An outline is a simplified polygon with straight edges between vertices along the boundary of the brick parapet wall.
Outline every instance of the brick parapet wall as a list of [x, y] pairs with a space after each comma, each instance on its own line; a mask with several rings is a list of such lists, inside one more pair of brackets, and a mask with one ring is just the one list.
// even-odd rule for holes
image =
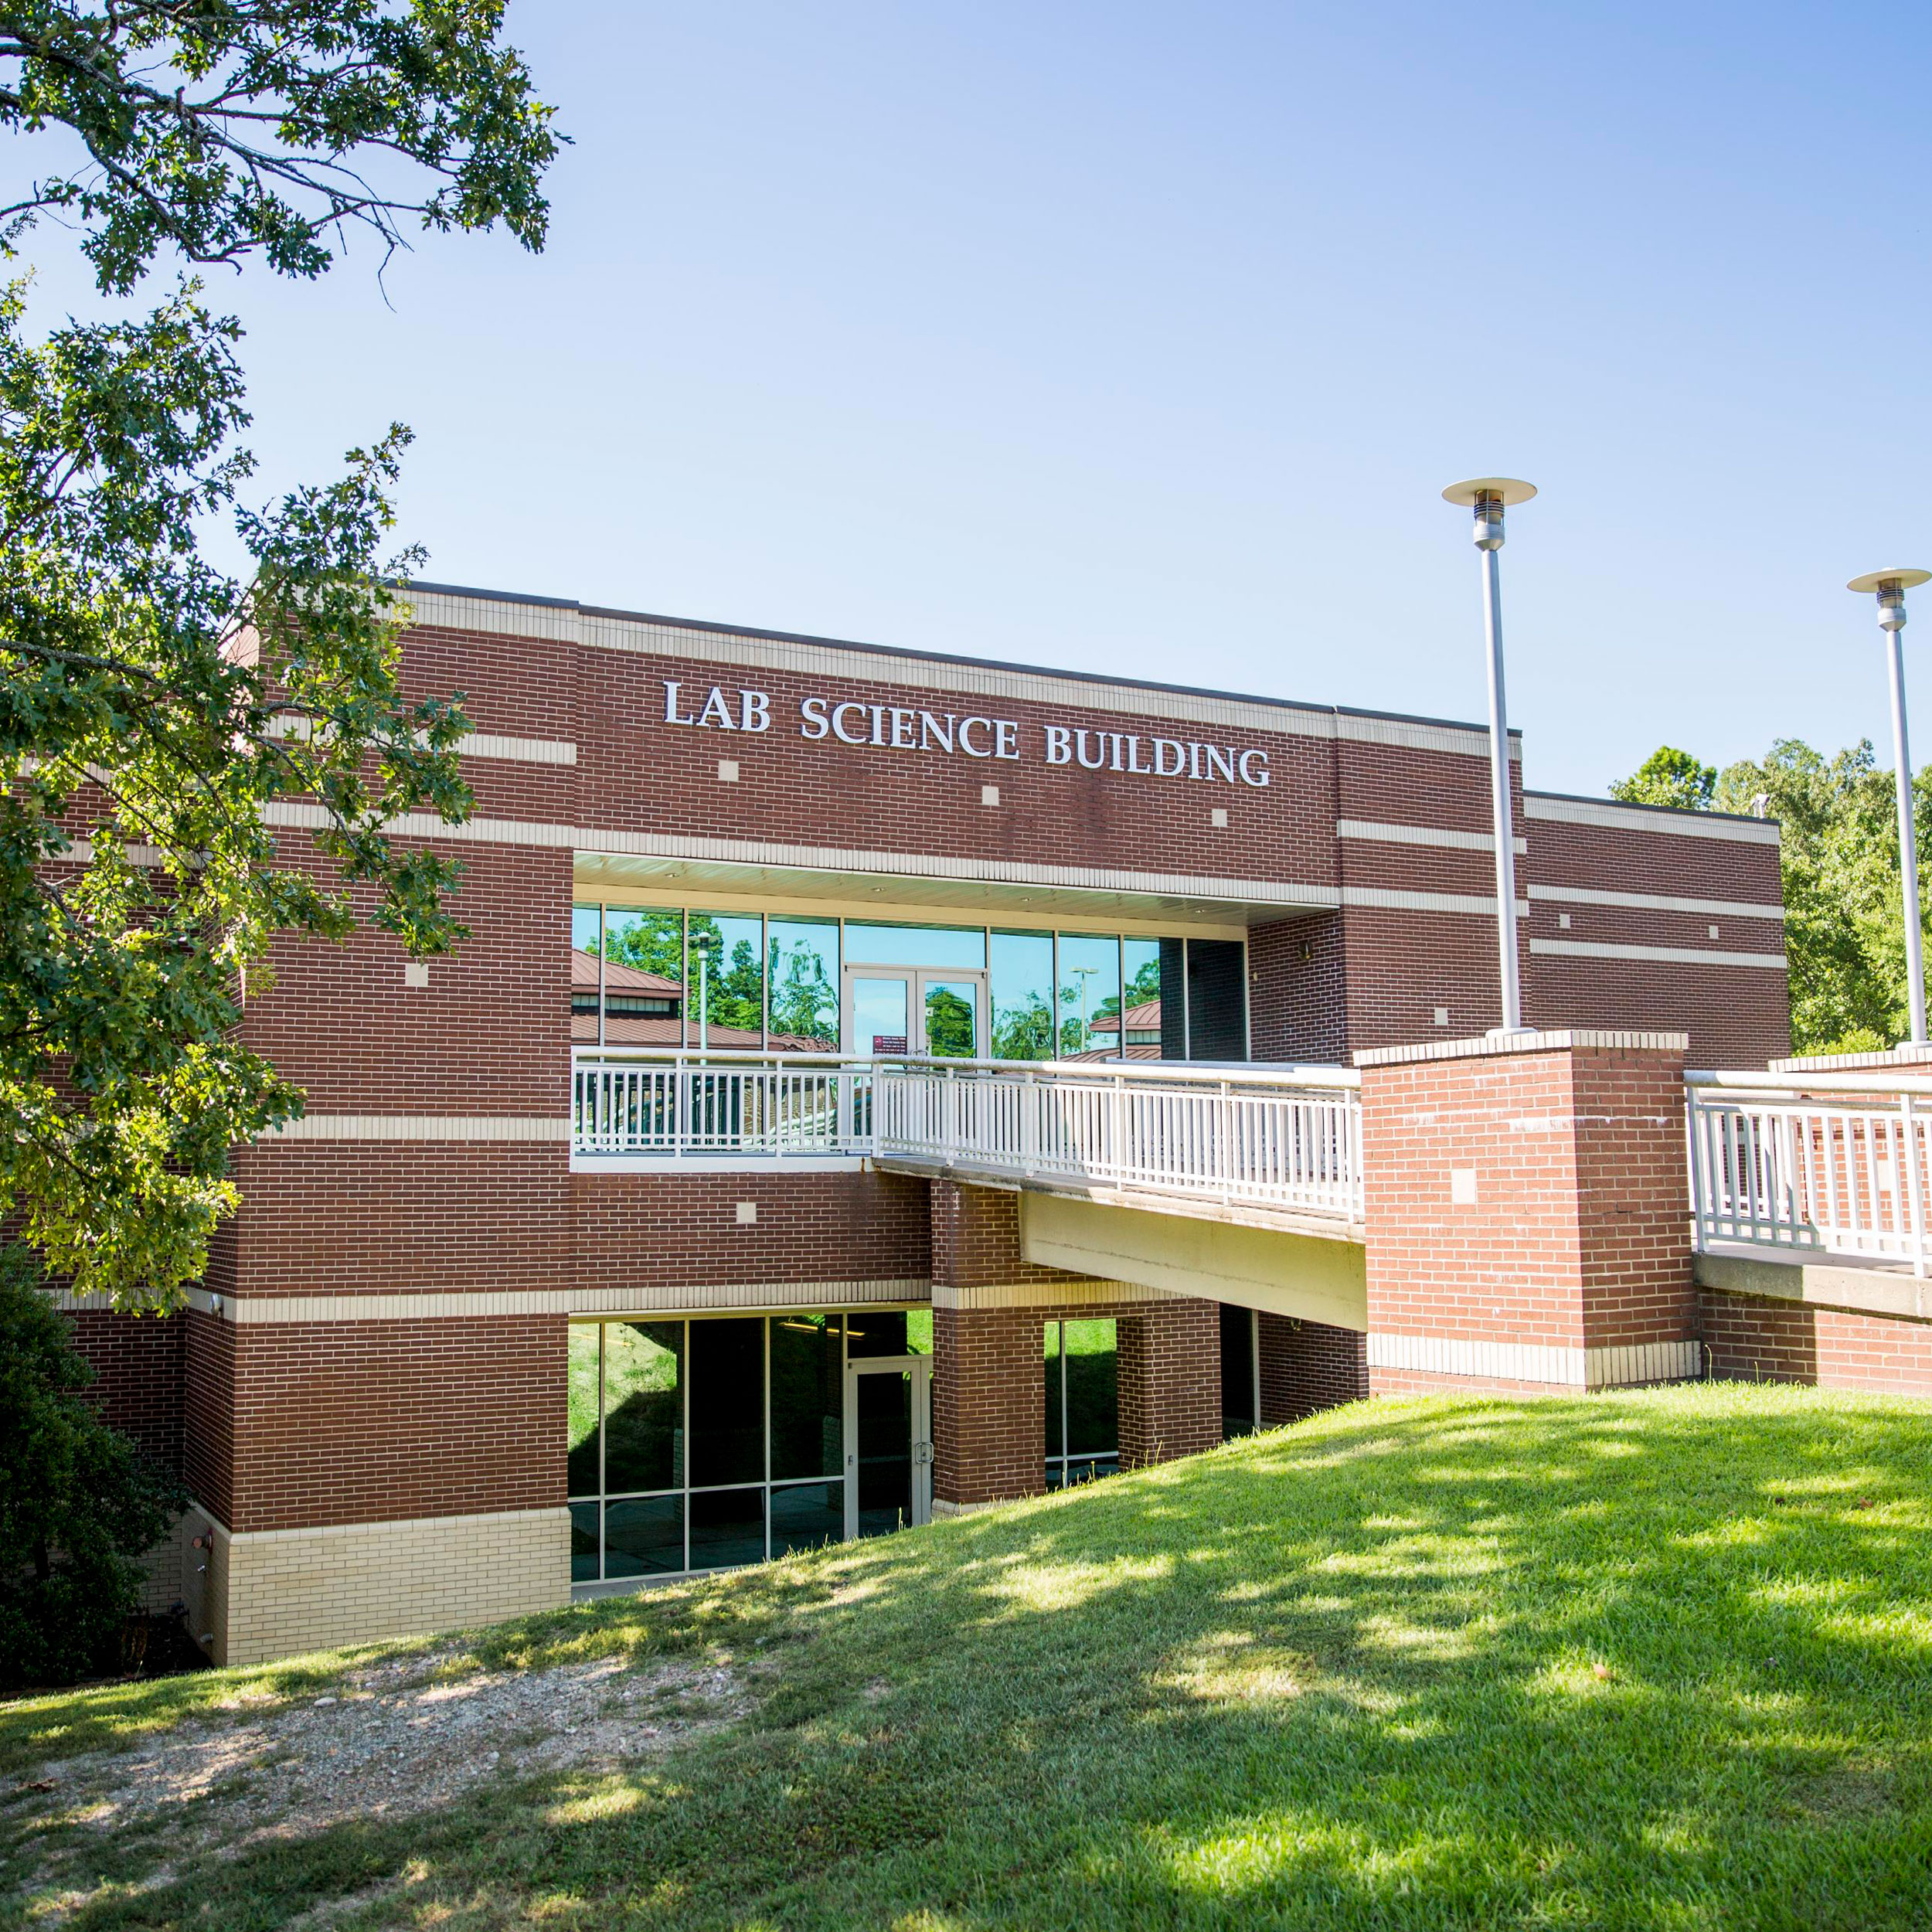
[[[1588, 1036], [1512, 1050], [1479, 1041], [1458, 1043], [1458, 1056], [1365, 1065], [1362, 1087], [1368, 1327], [1372, 1335], [1575, 1351], [1689, 1342], [1697, 1328], [1685, 1199], [1681, 1045], [1590, 1043]], [[1455, 1199], [1457, 1173], [1473, 1177], [1474, 1199]], [[1393, 1371], [1372, 1368], [1373, 1388], [1394, 1386]], [[1406, 1362], [1403, 1376], [1436, 1365]]]

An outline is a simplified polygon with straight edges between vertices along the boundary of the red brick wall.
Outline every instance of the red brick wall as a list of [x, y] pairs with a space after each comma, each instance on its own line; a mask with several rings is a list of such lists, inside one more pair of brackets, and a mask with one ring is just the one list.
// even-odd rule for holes
[[[1696, 1331], [1684, 1185], [1681, 1056], [1650, 1049], [1583, 1048], [1493, 1053], [1364, 1067], [1362, 1090], [1368, 1320], [1369, 1332], [1578, 1348], [1686, 1338]], [[1471, 1204], [1452, 1201], [1452, 1170], [1474, 1169], [1478, 1198]]]
[[1777, 1381], [1932, 1398], [1932, 1323], [1706, 1290], [1699, 1295], [1708, 1373], [1716, 1379]]
[[1211, 1300], [1167, 1301], [1117, 1319], [1117, 1335], [1121, 1465], [1124, 1470], [1141, 1467], [1206, 1451], [1221, 1440], [1219, 1308]]
[[1031, 1308], [964, 1311], [935, 1306], [933, 1402], [934, 1496], [945, 1504], [972, 1505], [1040, 1494], [1045, 1490], [1045, 1403], [1043, 1311]]
[[1279, 1316], [1264, 1311], [1257, 1318], [1261, 1425], [1270, 1427], [1299, 1420], [1323, 1409], [1366, 1398], [1369, 1390], [1366, 1335], [1358, 1332], [1318, 1322]]
[[937, 1179], [930, 1183], [931, 1278], [934, 1283], [957, 1289], [993, 1285], [1054, 1285], [1088, 1278], [1066, 1270], [1032, 1264], [1023, 1259], [1018, 1193]]
[[183, 1478], [192, 1497], [223, 1523], [232, 1526], [235, 1475], [235, 1364], [237, 1330], [235, 1325], [216, 1315], [190, 1311], [180, 1318], [185, 1327]]
[[1342, 915], [1333, 913], [1261, 924], [1249, 930], [1250, 1055], [1257, 1060], [1342, 1064], [1349, 1060], [1347, 962]]
[[123, 1316], [99, 1311], [80, 1311], [70, 1316], [75, 1345], [94, 1369], [97, 1379], [86, 1393], [108, 1424], [130, 1437], [145, 1453], [179, 1470], [182, 1454], [186, 1323], [182, 1317]]
[[196, 1492], [237, 1532], [562, 1505], [565, 1493], [566, 1322], [561, 1316], [365, 1322], [250, 1323], [228, 1328], [234, 1369], [226, 1425], [233, 1442], [233, 1472], [226, 1511], [199, 1485]]

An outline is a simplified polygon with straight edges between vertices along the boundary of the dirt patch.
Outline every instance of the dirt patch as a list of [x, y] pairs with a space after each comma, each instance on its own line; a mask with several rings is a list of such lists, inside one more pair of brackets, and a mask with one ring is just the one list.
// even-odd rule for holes
[[444, 1677], [455, 1648], [440, 1647], [347, 1674], [333, 1692], [260, 1710], [239, 1702], [224, 1717], [192, 1721], [129, 1752], [91, 1753], [36, 1768], [0, 1798], [31, 1861], [34, 1839], [44, 1840], [44, 1860], [26, 1887], [56, 1919], [86, 1895], [62, 1893], [66, 1866], [85, 1870], [100, 1835], [155, 1820], [166, 1824], [171, 1864], [192, 1855], [231, 1856], [268, 1838], [302, 1837], [346, 1819], [392, 1819], [440, 1808], [486, 1780], [579, 1768], [603, 1768], [648, 1758], [740, 1713], [748, 1701], [740, 1679], [726, 1666], [685, 1658], [632, 1670], [621, 1657], [535, 1669]]

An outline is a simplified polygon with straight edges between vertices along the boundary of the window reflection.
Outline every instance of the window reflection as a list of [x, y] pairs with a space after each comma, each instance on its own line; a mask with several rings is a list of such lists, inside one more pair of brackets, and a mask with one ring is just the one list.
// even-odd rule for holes
[[572, 1043], [579, 1046], [599, 1043], [599, 998], [600, 986], [601, 907], [578, 905], [573, 906], [570, 949], [571, 981], [570, 1006]]
[[1048, 1486], [1052, 1488], [1118, 1471], [1117, 1330], [1113, 1318], [1048, 1321], [1045, 1335]]
[[675, 910], [637, 910], [614, 906], [605, 910], [601, 947], [604, 1022], [603, 1043], [612, 1046], [679, 1046], [683, 1001], [683, 912]]
[[1121, 947], [1117, 937], [1063, 934], [1058, 943], [1060, 982], [1059, 1057], [1072, 1060], [1112, 1058], [1118, 1053]]
[[1049, 934], [993, 931], [989, 937], [989, 979], [992, 1010], [991, 1055], [995, 1058], [1043, 1060], [1053, 1056], [1053, 941]]
[[689, 913], [686, 983], [689, 989], [685, 1014], [687, 1044], [719, 1049], [757, 1050], [763, 1045], [764, 968], [762, 917], [693, 911]]
[[839, 930], [837, 920], [773, 917], [767, 923], [770, 1047], [775, 1051], [837, 1051], [838, 1041]]
[[880, 923], [850, 922], [844, 928], [846, 964], [950, 967], [978, 970], [986, 967], [986, 932], [982, 927], [960, 927]]

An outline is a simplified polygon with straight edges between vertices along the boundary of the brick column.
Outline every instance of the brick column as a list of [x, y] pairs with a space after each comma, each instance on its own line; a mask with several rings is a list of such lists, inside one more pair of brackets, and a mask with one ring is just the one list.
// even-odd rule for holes
[[1689, 1226], [1683, 1101], [1684, 1035], [1570, 1031], [1449, 1042], [1362, 1053], [1369, 1372], [1374, 1392], [1471, 1386], [1548, 1392], [1694, 1377], [1701, 1366]]
[[930, 1186], [934, 1345], [933, 1410], [934, 1509], [941, 1514], [1045, 1492], [1045, 1376], [1041, 1301], [1050, 1299], [1053, 1286], [1081, 1278], [1024, 1261], [1016, 1194], [937, 1179]]
[[1219, 1314], [1216, 1303], [1192, 1298], [1166, 1301], [1120, 1315], [1117, 1322], [1120, 1458], [1124, 1470], [1174, 1459], [1212, 1447], [1221, 1440]]

